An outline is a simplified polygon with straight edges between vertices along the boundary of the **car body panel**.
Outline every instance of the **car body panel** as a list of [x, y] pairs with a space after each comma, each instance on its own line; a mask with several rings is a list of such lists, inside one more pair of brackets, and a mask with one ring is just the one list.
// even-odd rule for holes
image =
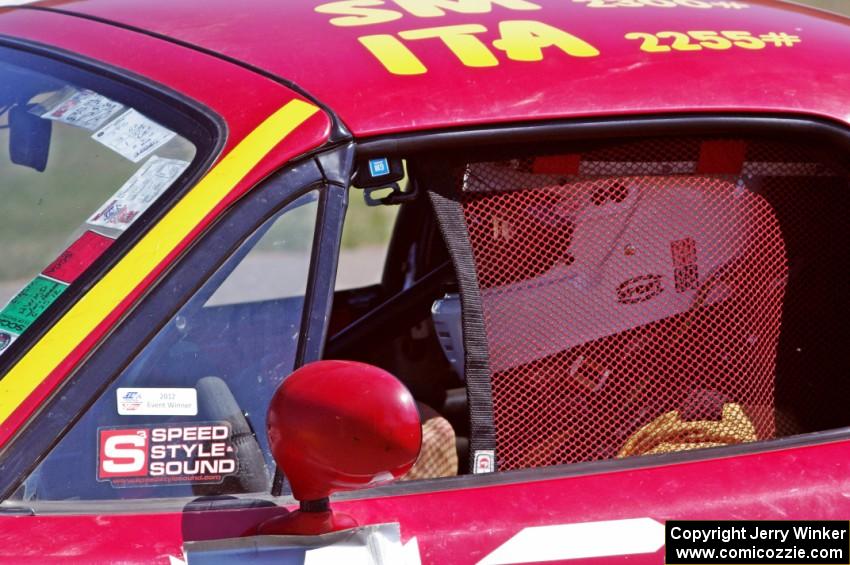
[[[223, 0], [173, 2], [169, 0], [82, 0], [56, 3], [55, 8], [147, 30], [238, 59], [295, 82], [332, 108], [357, 137], [502, 122], [663, 113], [800, 113], [846, 123], [850, 117], [846, 94], [850, 87], [850, 76], [840, 54], [850, 52], [849, 19], [771, 0], [747, 1], [744, 9], [683, 7], [594, 8], [582, 0], [535, 0], [532, 4], [540, 9], [514, 9], [515, 2], [465, 2], [484, 7], [464, 14], [438, 8], [432, 17], [416, 17], [391, 0], [351, 3], [366, 7], [378, 24], [335, 26], [329, 21], [344, 16], [316, 11], [328, 2], [258, 0], [247, 7]], [[624, 39], [628, 32], [747, 30], [758, 36], [772, 32], [799, 35], [801, 42], [791, 46], [659, 52], [642, 52], [640, 41]], [[579, 37], [598, 50], [598, 56], [571, 56], [554, 46], [541, 49], [541, 61], [512, 61], [492, 43], [498, 40], [500, 21], [538, 21]], [[391, 36], [408, 47], [428, 71], [418, 75], [393, 75], [358, 41], [365, 36]], [[402, 39], [398, 33], [465, 24], [491, 53], [490, 58], [473, 48], [467, 48], [467, 66], [439, 39]]]
[[[232, 202], [283, 163], [326, 142], [330, 132], [330, 118], [302, 96], [273, 81], [219, 59], [126, 30], [66, 16], [40, 12], [16, 11], [0, 13], [0, 37], [4, 34], [39, 43], [44, 43], [96, 59], [158, 82], [210, 108], [224, 120], [228, 129], [228, 139], [221, 157], [208, 175], [150, 232], [21, 359], [0, 382], [0, 445], [4, 444], [43, 401], [181, 252]], [[134, 44], [137, 49], [114, 49], [121, 44]], [[156, 63], [162, 59], [175, 62], [167, 66]]]
[[[838, 53], [850, 53], [846, 19], [764, 0], [747, 2], [747, 9], [594, 9], [580, 2], [536, 0], [541, 10], [517, 11], [498, 6], [484, 13], [415, 18], [408, 13], [391, 21], [367, 26], [335, 27], [315, 7], [321, 2], [256, 0], [254, 11], [224, 0], [174, 2], [162, 0], [82, 0], [39, 3], [46, 8], [71, 11], [79, 16], [30, 9], [0, 10], [0, 34], [81, 54], [161, 83], [209, 108], [227, 123], [228, 139], [216, 170], [228, 169], [205, 208], [175, 220], [180, 228], [163, 228], [167, 249], [111, 288], [113, 300], [84, 315], [88, 325], [66, 343], [66, 334], [48, 335], [20, 363], [19, 375], [35, 379], [36, 387], [0, 426], [0, 443], [8, 439], [158, 277], [231, 202], [284, 163], [325, 143], [330, 136], [331, 118], [317, 109], [285, 123], [266, 121], [294, 102], [303, 109], [313, 103], [271, 78], [190, 47], [196, 45], [291, 80], [332, 108], [357, 137], [501, 123], [646, 114], [729, 113], [792, 114], [812, 116], [846, 124], [850, 118], [850, 70]], [[376, 496], [335, 501], [335, 507], [365, 524], [400, 522], [403, 542], [415, 540], [424, 563], [478, 563], [529, 527], [639, 518], [737, 519], [846, 518], [850, 509], [850, 440], [751, 454], [702, 459], [684, 463], [660, 456], [655, 466], [573, 476], [562, 467], [564, 477], [527, 480], [528, 474], [505, 474], [471, 487], [468, 477], [411, 487], [412, 495], [389, 490]], [[72, 562], [172, 562], [184, 558], [184, 542], [239, 536], [283, 509], [275, 507], [158, 513], [117, 507], [118, 513], [87, 513], [83, 504], [70, 515], [0, 515], [4, 545], [0, 561], [14, 563], [43, 562], [47, 557]], [[428, 72], [406, 76], [391, 74], [359, 43], [358, 37], [449, 25], [474, 24], [487, 28], [481, 35], [491, 46], [500, 21], [541, 21], [574, 34], [600, 49], [600, 56], [577, 58], [547, 47], [540, 62], [507, 61], [499, 51], [497, 66], [467, 68], [437, 39], [412, 45]], [[627, 32], [688, 31], [695, 29], [794, 33], [804, 39], [796, 46], [645, 54]], [[619, 557], [634, 563], [660, 563], [660, 550]], [[145, 30], [150, 34], [101, 23], [98, 18]], [[242, 154], [233, 170], [227, 159]], [[9, 393], [0, 380], [0, 399]], [[595, 563], [615, 561], [600, 554]], [[169, 37], [189, 45], [180, 45], [153, 34]]]
[[[361, 525], [400, 522], [403, 543], [414, 538], [423, 562], [471, 565], [483, 561], [512, 540], [522, 546], [522, 538], [516, 536], [525, 528], [641, 518], [650, 518], [662, 523], [667, 519], [845, 519], [850, 509], [850, 441], [822, 445], [685, 463], [658, 466], [566, 478], [510, 483], [511, 474], [502, 475], [503, 484], [453, 490], [449, 480], [424, 493], [335, 502], [334, 509], [351, 514]], [[0, 561], [27, 563], [50, 557], [84, 563], [123, 561], [169, 563], [168, 556], [183, 559], [183, 542], [238, 537], [264, 520], [283, 511], [277, 507], [239, 510], [153, 514], [113, 514], [78, 516], [18, 516], [0, 517], [7, 549]], [[585, 563], [662, 563], [663, 549], [617, 556], [602, 553], [595, 559], [565, 559], [552, 562]], [[550, 547], [569, 551], [553, 531]], [[56, 530], [63, 531], [61, 544], [55, 541]], [[805, 494], [788, 484], [805, 485]], [[533, 555], [531, 548], [525, 547], [525, 555]]]

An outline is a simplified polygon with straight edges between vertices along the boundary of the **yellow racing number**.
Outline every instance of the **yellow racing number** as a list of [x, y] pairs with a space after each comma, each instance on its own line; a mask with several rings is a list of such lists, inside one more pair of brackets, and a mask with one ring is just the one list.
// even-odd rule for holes
[[732, 46], [732, 41], [721, 36], [717, 32], [711, 31], [689, 31], [688, 35], [699, 42], [701, 46], [707, 49], [720, 50], [730, 49]]
[[625, 35], [625, 39], [641, 41], [641, 50], [650, 53], [657, 53], [677, 51], [725, 50], [735, 47], [750, 50], [760, 50], [765, 48], [768, 44], [777, 47], [792, 47], [802, 41], [799, 36], [774, 32], [756, 36], [747, 31], [724, 31], [696, 30], [685, 33], [673, 31], [662, 31], [655, 33], [632, 32]]
[[721, 34], [725, 37], [733, 41], [733, 44], [738, 47], [751, 50], [756, 50], [763, 49], [766, 45], [764, 41], [753, 36], [750, 32], [742, 31], [722, 31]]
[[642, 40], [641, 51], [652, 53], [667, 52], [671, 51], [671, 47], [665, 46], [659, 44], [659, 38], [653, 34], [638, 32], [634, 32], [625, 34], [625, 38], [629, 40]]
[[678, 32], [668, 31], [660, 32], [656, 34], [659, 39], [673, 39], [673, 43], [670, 47], [674, 50], [679, 51], [698, 51], [703, 50], [701, 46], [690, 42], [690, 37], [686, 34]]

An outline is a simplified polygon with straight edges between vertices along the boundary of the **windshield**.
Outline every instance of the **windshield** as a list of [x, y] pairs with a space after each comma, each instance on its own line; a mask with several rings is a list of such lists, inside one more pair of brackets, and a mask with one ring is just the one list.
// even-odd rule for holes
[[195, 145], [154, 117], [162, 112], [132, 88], [66, 66], [0, 49], [0, 234], [0, 306], [0, 353], [5, 352], [44, 312], [185, 172], [196, 155]]
[[[242, 244], [202, 287], [182, 307], [103, 392], [28, 477], [15, 498], [29, 502], [83, 501], [160, 498], [268, 492], [275, 469], [266, 432], [268, 404], [281, 382], [295, 367], [320, 194], [312, 190], [276, 214]], [[214, 425], [221, 438], [172, 437], [160, 443], [162, 430], [204, 430]], [[127, 459], [135, 443], [147, 437], [136, 463]], [[67, 473], [67, 469], [79, 462], [93, 472]]]

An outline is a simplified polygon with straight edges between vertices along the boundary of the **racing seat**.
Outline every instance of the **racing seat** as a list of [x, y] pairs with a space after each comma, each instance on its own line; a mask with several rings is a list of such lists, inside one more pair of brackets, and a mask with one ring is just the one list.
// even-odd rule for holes
[[456, 446], [456, 434], [448, 420], [443, 417], [432, 408], [424, 404], [417, 402], [417, 406], [422, 424], [422, 443], [420, 453], [414, 466], [400, 480], [415, 480], [448, 477], [457, 475], [458, 469], [458, 458]]
[[[745, 175], [748, 146], [744, 141], [681, 140], [642, 145], [633, 142], [577, 154], [423, 167], [422, 174], [455, 265], [463, 308], [462, 331], [472, 430], [472, 468], [477, 471], [506, 470], [603, 459], [671, 450], [773, 438], [776, 359], [788, 267], [783, 233], [772, 205], [756, 191], [755, 175]], [[695, 429], [704, 440], [691, 442]]]

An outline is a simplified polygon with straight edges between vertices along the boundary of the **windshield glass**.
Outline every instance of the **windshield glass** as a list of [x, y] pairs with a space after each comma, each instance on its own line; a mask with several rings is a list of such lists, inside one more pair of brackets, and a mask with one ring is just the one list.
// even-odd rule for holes
[[[276, 214], [241, 245], [205, 284], [180, 309], [85, 412], [22, 485], [14, 499], [28, 502], [87, 501], [181, 497], [268, 492], [275, 469], [266, 432], [269, 400], [295, 365], [318, 211], [319, 193], [312, 190]], [[92, 472], [67, 473], [77, 463]]]
[[4, 351], [103, 254], [189, 167], [196, 154], [196, 146], [154, 116], [162, 112], [132, 88], [58, 64], [0, 49], [0, 264], [0, 318], [0, 353]]

